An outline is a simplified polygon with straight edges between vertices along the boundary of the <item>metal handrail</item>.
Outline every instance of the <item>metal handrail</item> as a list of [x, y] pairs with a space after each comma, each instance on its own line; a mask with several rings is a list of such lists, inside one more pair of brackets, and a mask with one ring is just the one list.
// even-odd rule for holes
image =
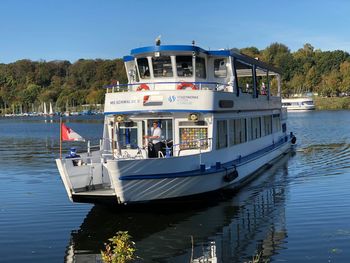
[[[179, 149], [182, 150], [190, 150], [197, 149], [201, 149], [201, 147], [200, 142], [203, 141], [212, 141], [213, 138], [200, 138], [202, 139], [188, 140], [187, 140], [183, 142], [178, 144], [174, 144], [173, 147], [173, 151], [175, 146], [187, 145], [192, 142], [198, 142], [199, 146], [197, 145], [198, 148], [192, 148], [184, 149]], [[209, 148], [209, 144], [208, 142], [208, 146]]]
[[166, 85], [177, 85], [185, 83], [190, 83], [196, 85], [199, 90], [206, 89], [214, 90], [217, 91], [222, 90], [219, 88], [223, 86], [225, 87], [229, 86], [233, 86], [233, 84], [229, 82], [230, 83], [212, 82], [205, 82], [181, 81], [179, 82], [142, 82], [136, 83], [120, 84], [116, 84], [104, 86], [107, 90], [107, 94], [108, 93], [110, 88], [112, 93], [117, 92], [137, 91], [136, 90], [136, 88], [143, 84], [147, 85], [150, 89], [151, 90], [155, 90], [156, 85], [157, 86]]
[[[203, 146], [204, 145], [200, 143], [207, 140], [207, 148], [211, 148], [210, 147], [212, 140], [212, 138], [200, 138], [202, 139], [188, 140], [187, 140], [177, 144], [173, 144], [173, 145], [169, 147], [168, 145], [168, 141], [166, 140], [161, 141], [166, 145], [164, 146], [173, 152], [183, 145], [187, 145], [192, 142], [197, 142], [197, 147], [193, 148], [183, 149], [179, 149], [178, 151], [178, 155], [176, 156], [179, 156], [181, 151], [188, 150], [194, 150], [198, 149], [200, 155], [202, 154]], [[132, 146], [131, 150], [137, 150], [137, 152], [136, 156], [132, 157], [131, 158], [130, 154], [124, 158], [124, 156], [118, 156], [118, 159], [123, 159], [135, 158], [141, 154], [139, 153], [143, 150], [147, 152], [147, 146], [140, 147], [137, 145], [130, 145]], [[102, 153], [102, 156], [114, 156], [114, 153], [110, 152], [112, 153]], [[102, 141], [104, 140], [111, 141], [111, 139], [107, 138], [103, 138]], [[164, 158], [168, 155], [163, 155]], [[118, 141], [121, 142], [123, 141]], [[124, 149], [127, 150], [129, 149]]]

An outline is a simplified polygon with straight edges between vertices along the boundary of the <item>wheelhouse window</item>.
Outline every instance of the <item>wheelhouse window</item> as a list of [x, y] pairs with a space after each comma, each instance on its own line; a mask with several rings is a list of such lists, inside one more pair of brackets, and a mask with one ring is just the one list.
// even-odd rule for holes
[[215, 59], [214, 62], [214, 76], [217, 78], [226, 78], [227, 76], [226, 60], [223, 58], [219, 59]]
[[138, 58], [137, 61], [138, 68], [139, 74], [141, 79], [146, 79], [150, 78], [150, 71], [149, 67], [148, 60], [147, 58]]
[[154, 76], [155, 78], [160, 77], [173, 77], [173, 72], [172, 67], [171, 60], [170, 56], [163, 56], [159, 57], [153, 57], [152, 60], [153, 70]]
[[215, 148], [219, 149], [224, 148], [228, 146], [228, 142], [227, 125], [227, 121], [225, 120], [218, 120], [217, 123], [217, 128], [216, 145], [217, 147]]
[[196, 77], [201, 78], [206, 78], [206, 72], [205, 59], [201, 57], [196, 57]]
[[176, 58], [176, 62], [177, 74], [179, 77], [192, 77], [193, 73], [192, 56], [177, 56]]

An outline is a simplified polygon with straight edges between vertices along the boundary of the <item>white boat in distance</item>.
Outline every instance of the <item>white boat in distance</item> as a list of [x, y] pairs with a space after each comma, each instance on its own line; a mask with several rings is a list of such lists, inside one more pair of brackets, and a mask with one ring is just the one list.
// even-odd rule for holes
[[296, 97], [292, 98], [288, 98], [282, 99], [282, 107], [286, 108], [289, 111], [301, 111], [314, 110], [315, 108], [314, 102], [312, 98], [310, 97]]
[[[105, 97], [104, 122], [104, 131], [99, 150], [86, 152], [75, 158], [63, 158], [55, 160], [69, 198], [75, 202], [88, 202], [95, 203], [106, 200], [111, 200], [117, 204], [127, 204], [154, 201], [166, 201], [176, 198], [186, 198], [219, 190], [225, 188], [238, 188], [260, 169], [271, 164], [276, 159], [290, 150], [296, 138], [287, 132], [286, 110], [282, 109], [280, 93], [280, 75], [277, 69], [262, 62], [231, 50], [208, 51], [193, 45], [158, 45], [139, 48], [131, 50], [131, 55], [123, 57], [129, 82], [108, 87]], [[161, 149], [153, 155], [152, 140], [148, 138], [152, 134], [151, 129], [153, 125], [161, 129]], [[275, 77], [278, 84], [278, 94], [271, 95], [269, 82]], [[264, 81], [265, 88], [260, 93], [259, 88]], [[242, 92], [242, 87], [252, 87]]]

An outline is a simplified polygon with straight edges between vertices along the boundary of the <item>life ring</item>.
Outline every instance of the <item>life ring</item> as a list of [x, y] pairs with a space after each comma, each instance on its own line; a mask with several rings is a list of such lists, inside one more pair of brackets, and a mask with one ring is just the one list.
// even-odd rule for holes
[[137, 91], [150, 90], [148, 85], [146, 84], [140, 84], [142, 85], [138, 86]]
[[195, 84], [187, 82], [183, 82], [179, 84], [178, 83], [177, 90], [182, 90], [187, 88], [191, 88], [193, 90], [198, 90], [198, 88]]
[[[150, 90], [148, 85], [143, 83], [144, 84], [142, 84], [139, 86], [138, 87], [136, 90], [139, 91], [146, 91]], [[146, 104], [148, 102], [149, 96], [150, 95], [147, 95], [143, 97], [143, 104]]]

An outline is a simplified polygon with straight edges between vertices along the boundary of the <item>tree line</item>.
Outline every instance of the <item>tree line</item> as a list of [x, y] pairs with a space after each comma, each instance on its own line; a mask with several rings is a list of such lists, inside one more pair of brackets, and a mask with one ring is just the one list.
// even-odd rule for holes
[[33, 108], [38, 109], [43, 102], [47, 103], [51, 102], [61, 111], [65, 111], [67, 106], [71, 107], [86, 104], [100, 104], [104, 102], [105, 86], [118, 81], [125, 83], [127, 82], [124, 65], [122, 59], [106, 60], [99, 59], [93, 60], [80, 59], [74, 63], [67, 61], [41, 61], [21, 60], [8, 64], [0, 64], [0, 110], [7, 112], [11, 112], [15, 109], [21, 108], [24, 112], [30, 112]]
[[[73, 63], [66, 61], [33, 61], [24, 59], [8, 64], [0, 64], [0, 110], [10, 111], [20, 106], [22, 110], [28, 112], [45, 102], [53, 102], [59, 110], [64, 111], [67, 106], [76, 106], [86, 104], [102, 104], [104, 100], [105, 86], [116, 82], [127, 83], [127, 77], [122, 59], [106, 60], [98, 59], [94, 60], [88, 59], [81, 59]], [[316, 49], [310, 44], [306, 44], [298, 50], [292, 53], [286, 45], [279, 43], [273, 43], [261, 51], [255, 47], [249, 47], [238, 50], [244, 54], [256, 58], [280, 68], [282, 72], [282, 92], [286, 96], [296, 93], [313, 92], [323, 96], [340, 96], [350, 94], [350, 54], [341, 50], [331, 51], [323, 51]]]
[[291, 52], [286, 45], [278, 43], [274, 43], [263, 50], [259, 50], [254, 47], [242, 48], [240, 52], [259, 59], [280, 68], [282, 72], [282, 92], [284, 96], [289, 96], [293, 94], [311, 92], [326, 97], [332, 97], [350, 94], [350, 57], [349, 53], [340, 50], [330, 51], [323, 51], [316, 49], [310, 44], [304, 44], [304, 46], [295, 52]]

